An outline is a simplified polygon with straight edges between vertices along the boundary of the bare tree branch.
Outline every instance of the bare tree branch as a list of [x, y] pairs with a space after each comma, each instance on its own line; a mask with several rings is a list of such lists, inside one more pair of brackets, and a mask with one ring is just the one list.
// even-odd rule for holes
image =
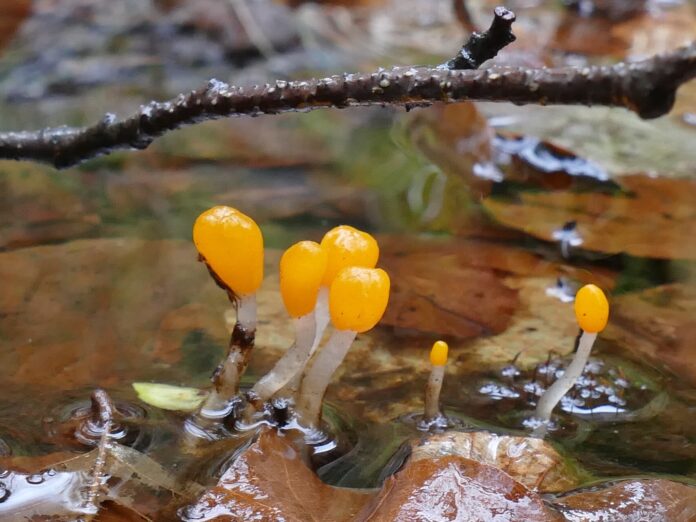
[[394, 105], [408, 108], [469, 100], [504, 101], [519, 104], [575, 104], [626, 107], [644, 118], [656, 118], [669, 112], [673, 106], [677, 87], [696, 76], [696, 43], [640, 62], [579, 68], [535, 69], [496, 67], [484, 70], [466, 70], [449, 68], [475, 66], [495, 54], [514, 38], [509, 30], [515, 16], [504, 8], [497, 8], [491, 28], [482, 35], [475, 34], [454, 60], [437, 67], [397, 67], [370, 73], [337, 75], [326, 78], [268, 84], [246, 88], [212, 80], [203, 88], [162, 103], [152, 102], [128, 118], [119, 121], [109, 113], [96, 125], [83, 128], [60, 127], [31, 132], [0, 132], [0, 158], [46, 162], [58, 168], [68, 167], [90, 158], [120, 149], [144, 149], [158, 136], [184, 125], [230, 116], [254, 116], [294, 111], [376, 105]]

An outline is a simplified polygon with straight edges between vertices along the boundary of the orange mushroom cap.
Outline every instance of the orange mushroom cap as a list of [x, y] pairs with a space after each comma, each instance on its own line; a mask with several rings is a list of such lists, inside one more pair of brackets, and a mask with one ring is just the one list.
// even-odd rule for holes
[[332, 229], [325, 234], [321, 242], [321, 247], [327, 252], [328, 258], [327, 268], [322, 281], [323, 285], [329, 286], [340, 271], [344, 268], [352, 266], [371, 268], [375, 267], [379, 256], [379, 248], [376, 240], [369, 234], [347, 225], [342, 225]]
[[241, 296], [250, 295], [257, 291], [263, 279], [263, 261], [264, 255], [262, 233], [254, 220], [237, 210], [226, 206], [216, 206], [204, 212], [196, 219], [193, 229], [193, 240], [198, 251], [218, 277], [236, 294]]
[[577, 321], [581, 329], [589, 333], [597, 333], [601, 331], [605, 328], [608, 321], [609, 311], [609, 304], [603, 291], [597, 285], [589, 284], [582, 287], [576, 294], [574, 306]]
[[280, 282], [281, 294], [286, 308], [291, 317], [300, 317], [309, 313], [315, 308], [318, 294], [327, 265], [327, 253], [318, 243], [311, 241], [302, 241], [293, 245], [286, 250], [281, 258], [280, 265]]
[[430, 361], [433, 366], [445, 366], [447, 361], [448, 355], [448, 344], [441, 340], [437, 340], [433, 345], [430, 354]]
[[329, 310], [332, 322], [337, 329], [354, 331], [361, 333], [369, 330], [375, 326], [383, 316], [389, 299], [390, 281], [389, 277], [385, 271], [381, 269], [358, 267], [349, 267], [342, 269], [332, 282], [329, 293]]

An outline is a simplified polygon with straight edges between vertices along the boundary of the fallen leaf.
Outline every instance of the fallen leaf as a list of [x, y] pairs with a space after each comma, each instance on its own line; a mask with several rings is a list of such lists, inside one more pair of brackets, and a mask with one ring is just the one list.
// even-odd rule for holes
[[663, 479], [640, 479], [623, 481], [613, 484], [596, 486], [592, 489], [568, 494], [557, 499], [552, 503], [564, 516], [570, 522], [625, 520], [623, 521], [687, 521], [696, 519], [696, 487]]
[[303, 463], [300, 455], [287, 439], [267, 429], [259, 435], [257, 440], [236, 459], [230, 468], [225, 471], [217, 485], [205, 492], [196, 504], [186, 509], [183, 520], [210, 521], [286, 520], [290, 522], [303, 522], [316, 521], [335, 522], [352, 520], [373, 494], [358, 490], [332, 487], [324, 483]]
[[132, 384], [133, 387], [141, 401], [161, 409], [177, 411], [192, 411], [196, 410], [207, 396], [206, 392], [195, 388], [176, 386], [166, 384], [137, 382]]
[[619, 181], [626, 193], [617, 195], [598, 193], [553, 192], [545, 193], [522, 193], [514, 200], [488, 198], [483, 201], [484, 206], [498, 222], [547, 241], [555, 241], [553, 234], [567, 222], [577, 222], [577, 234], [582, 240], [581, 248], [613, 254], [624, 252], [635, 256], [670, 259], [696, 259], [696, 242], [688, 240], [696, 226], [696, 210], [692, 202], [696, 199], [696, 181], [687, 179], [675, 179], [657, 178], [641, 175], [623, 176]]
[[51, 242], [85, 236], [93, 232], [101, 220], [94, 211], [93, 204], [85, 202], [79, 195], [80, 181], [78, 177], [70, 174], [59, 179], [53, 176], [50, 167], [7, 161], [0, 161], [0, 250]]
[[502, 435], [484, 431], [466, 432], [448, 431], [441, 434], [432, 435], [413, 444], [410, 462], [447, 456], [458, 456], [500, 469], [527, 488], [540, 493], [561, 492], [578, 486], [580, 482], [576, 466], [570, 464], [567, 458], [563, 457], [549, 442], [537, 438]]
[[563, 520], [559, 515], [546, 506], [539, 495], [530, 491], [524, 486], [499, 469], [462, 457], [448, 456], [435, 459], [425, 459], [407, 462], [404, 468], [386, 480], [381, 491], [368, 510], [366, 515], [357, 519], [366, 522], [423, 522], [436, 520], [517, 521], [535, 521], [542, 522]]
[[[146, 241], [126, 239], [78, 240], [61, 245], [27, 248], [0, 254], [0, 277], [7, 282], [0, 294], [0, 375], [13, 384], [64, 389], [98, 385], [106, 387], [138, 381], [161, 380], [202, 385], [224, 355], [232, 325], [226, 323], [225, 312], [232, 309], [225, 295], [211, 280], [190, 241]], [[277, 253], [267, 250], [267, 271], [271, 273], [258, 297], [260, 321], [257, 343], [263, 364], [269, 365], [292, 343], [293, 330], [279, 296], [277, 277]], [[186, 320], [173, 320], [186, 314]], [[156, 363], [168, 363], [165, 368]]]
[[696, 314], [696, 287], [688, 284], [673, 284], [621, 295], [612, 302], [611, 320], [606, 331], [602, 335], [608, 339], [614, 341], [620, 348], [622, 356], [639, 360], [647, 359], [651, 364], [665, 368], [696, 386], [696, 347], [691, 340], [696, 338], [696, 325], [693, 319]]
[[[10, 494], [0, 502], [0, 517], [9, 520], [25, 520], [25, 517], [54, 515], [59, 520], [74, 520], [76, 514], [88, 512], [85, 493], [92, 482], [92, 473], [98, 453], [98, 448], [86, 453], [79, 454], [62, 452], [40, 456], [0, 458], [0, 467], [5, 471], [2, 478], [2, 484]], [[177, 480], [166, 470], [151, 458], [133, 449], [112, 443], [107, 449], [106, 474], [111, 480], [103, 498], [107, 505], [105, 520], [143, 520], [142, 514], [155, 515], [160, 512], [168, 511], [174, 499], [187, 500], [201, 493], [202, 488], [193, 482]]]

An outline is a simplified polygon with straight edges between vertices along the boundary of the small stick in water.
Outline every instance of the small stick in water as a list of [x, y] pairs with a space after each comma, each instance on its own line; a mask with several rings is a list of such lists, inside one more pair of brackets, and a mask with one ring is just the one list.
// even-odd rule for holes
[[304, 425], [316, 428], [320, 425], [322, 403], [328, 385], [333, 375], [344, 359], [357, 334], [365, 332], [374, 327], [382, 317], [388, 302], [390, 283], [387, 273], [382, 269], [351, 267], [342, 270], [336, 277], [331, 285], [329, 296], [329, 312], [335, 330], [321, 351], [313, 358], [303, 376], [297, 402], [297, 411]]
[[425, 405], [423, 418], [424, 424], [431, 425], [436, 424], [440, 424], [444, 417], [440, 409], [440, 395], [444, 377], [448, 354], [448, 346], [446, 342], [439, 340], [434, 343], [430, 353], [431, 370], [425, 392]]
[[588, 283], [577, 292], [574, 306], [577, 321], [582, 331], [577, 350], [571, 362], [562, 376], [551, 385], [542, 395], [537, 405], [535, 417], [546, 425], [550, 420], [552, 411], [565, 395], [573, 386], [582, 373], [598, 333], [604, 329], [607, 323], [609, 314], [609, 305], [605, 295], [600, 288]]
[[318, 243], [311, 241], [302, 241], [290, 247], [283, 255], [280, 262], [280, 282], [281, 294], [286, 308], [294, 323], [295, 329], [295, 342], [285, 353], [268, 373], [258, 381], [249, 394], [252, 400], [265, 402], [290, 381], [292, 377], [303, 370], [311, 355], [311, 351], [314, 343], [316, 327], [315, 308], [321, 282], [327, 266], [327, 253]]
[[238, 393], [240, 380], [245, 370], [254, 345], [257, 315], [256, 293], [263, 279], [263, 239], [260, 229], [253, 219], [231, 207], [216, 206], [199, 215], [194, 225], [192, 238], [199, 253], [217, 284], [226, 290], [237, 311], [237, 317], [226, 358], [213, 375], [214, 388], [200, 409], [199, 413], [203, 418], [214, 419], [223, 418], [230, 413], [232, 400]]

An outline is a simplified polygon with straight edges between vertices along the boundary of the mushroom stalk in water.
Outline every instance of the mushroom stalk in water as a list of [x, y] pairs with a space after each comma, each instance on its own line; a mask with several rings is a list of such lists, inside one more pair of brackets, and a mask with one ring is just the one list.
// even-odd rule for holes
[[606, 297], [600, 288], [590, 284], [581, 288], [576, 295], [574, 308], [577, 320], [582, 331], [577, 350], [570, 364], [562, 376], [553, 383], [542, 395], [537, 405], [535, 417], [545, 423], [549, 422], [553, 410], [563, 397], [573, 386], [582, 373], [590, 354], [598, 333], [604, 329], [608, 321], [609, 307]]
[[258, 381], [249, 394], [252, 400], [266, 401], [290, 381], [292, 377], [302, 370], [311, 356], [311, 351], [314, 343], [316, 327], [315, 309], [320, 284], [327, 266], [327, 255], [320, 245], [311, 241], [302, 241], [292, 246], [283, 254], [280, 264], [280, 281], [281, 293], [286, 309], [293, 319], [295, 328], [295, 342], [278, 361], [271, 371]]
[[263, 279], [263, 237], [257, 224], [249, 217], [235, 209], [219, 205], [210, 209], [199, 216], [194, 224], [193, 235], [195, 246], [217, 284], [226, 290], [237, 311], [237, 319], [232, 334], [227, 356], [224, 362], [218, 368], [213, 376], [214, 388], [201, 407], [199, 412], [202, 417], [213, 419], [221, 418], [229, 414], [232, 400], [238, 393], [240, 380], [245, 370], [254, 345], [257, 317], [256, 293]]
[[431, 371], [426, 388], [425, 397], [425, 404], [423, 420], [427, 423], [431, 423], [443, 417], [439, 405], [441, 390], [443, 382], [448, 353], [448, 345], [443, 341], [436, 341], [433, 346], [430, 353]]
[[333, 375], [345, 357], [357, 334], [365, 332], [374, 327], [383, 315], [388, 302], [390, 282], [387, 273], [380, 269], [352, 267], [341, 270], [331, 284], [329, 296], [329, 311], [335, 330], [323, 348], [310, 363], [302, 378], [297, 403], [297, 411], [303, 423], [311, 427], [318, 427], [321, 420], [321, 409], [324, 395]]

